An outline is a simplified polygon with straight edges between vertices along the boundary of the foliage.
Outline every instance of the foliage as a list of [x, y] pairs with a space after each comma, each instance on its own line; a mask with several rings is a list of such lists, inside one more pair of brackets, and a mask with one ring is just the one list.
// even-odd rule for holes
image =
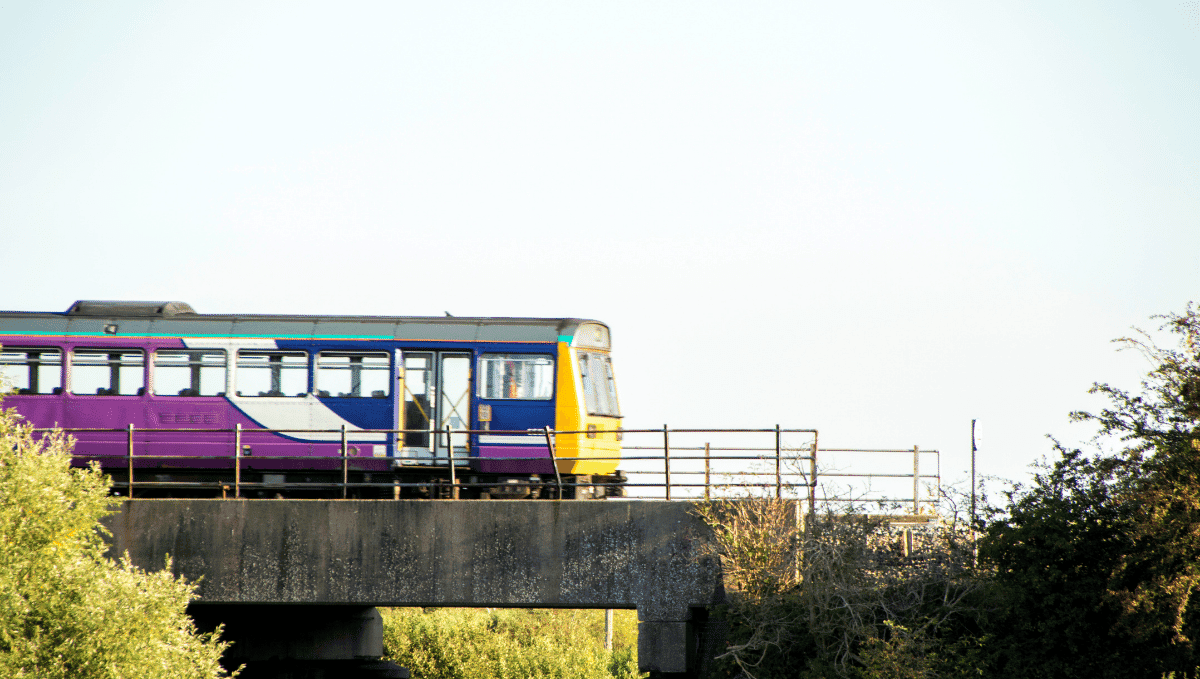
[[1183, 313], [1163, 315], [1163, 329], [1179, 341], [1176, 348], [1158, 346], [1147, 332], [1116, 340], [1123, 348], [1139, 350], [1153, 365], [1137, 394], [1097, 383], [1091, 391], [1108, 397], [1108, 406], [1098, 413], [1074, 412], [1073, 419], [1098, 424], [1097, 445], [1117, 444], [1115, 453], [1090, 456], [1059, 446], [1060, 459], [1036, 476], [1032, 487], [1012, 494], [1007, 513], [994, 518], [981, 542], [980, 557], [994, 566], [1004, 606], [996, 621], [994, 672], [1008, 676], [1101, 677], [1187, 675], [1200, 661], [1195, 645], [1198, 621], [1192, 603], [1200, 583], [1200, 315], [1190, 303]]
[[385, 657], [409, 669], [415, 679], [445, 679], [610, 678], [633, 679], [638, 677], [636, 651], [636, 611], [614, 611], [614, 640], [612, 653], [604, 650], [604, 612], [595, 610], [399, 608], [383, 609]]
[[[1106, 459], [1089, 459], [1077, 451], [1063, 450], [1061, 458], [1052, 468], [1040, 470], [1029, 490], [1011, 494], [1006, 515], [990, 522], [978, 545], [980, 560], [994, 568], [993, 591], [999, 604], [990, 624], [994, 631], [992, 669], [995, 674], [1017, 677], [1090, 677], [1125, 676], [1131, 668], [1120, 660], [1135, 650], [1128, 647], [1129, 639], [1112, 634], [1119, 612], [1107, 596], [1108, 581], [1122, 554], [1131, 547], [1124, 534], [1129, 510], [1118, 498], [1122, 466]], [[1145, 672], [1132, 672], [1137, 676], [1155, 676]]]
[[952, 520], [911, 531], [912, 549], [906, 553], [904, 529], [891, 526], [883, 518], [854, 513], [813, 517], [802, 523], [796, 502], [766, 499], [746, 499], [703, 503], [696, 509], [714, 531], [716, 550], [722, 560], [729, 603], [722, 613], [731, 626], [730, 647], [718, 658], [727, 662], [726, 672], [764, 679], [771, 677], [865, 676], [863, 670], [903, 665], [960, 666], [965, 662], [956, 640], [969, 635], [981, 584], [971, 571], [972, 556], [969, 526]]
[[963, 678], [983, 675], [985, 637], [963, 635], [956, 637], [932, 638], [924, 628], [912, 629], [885, 620], [887, 636], [868, 639], [861, 651], [861, 665], [857, 675], [862, 679], [933, 679], [939, 677]]
[[111, 512], [114, 501], [108, 494], [108, 480], [95, 469], [72, 469], [69, 465], [70, 440], [59, 433], [40, 438], [12, 410], [0, 411], [0, 676], [45, 679], [72, 679], [201, 678], [226, 676], [217, 663], [225, 646], [213, 635], [198, 635], [184, 609], [193, 596], [193, 586], [170, 576], [170, 569], [146, 574], [125, 561], [117, 563], [106, 558], [99, 520]]

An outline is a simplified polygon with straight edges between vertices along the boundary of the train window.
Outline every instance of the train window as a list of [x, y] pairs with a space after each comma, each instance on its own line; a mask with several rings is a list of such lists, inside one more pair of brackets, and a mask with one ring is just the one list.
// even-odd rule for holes
[[611, 360], [607, 355], [581, 352], [577, 356], [587, 412], [592, 415], [620, 417], [620, 413], [616, 393]]
[[18, 395], [27, 395], [61, 393], [62, 365], [62, 351], [56, 348], [9, 348], [0, 353], [0, 390], [12, 389]]
[[71, 390], [73, 394], [106, 396], [127, 395], [140, 395], [145, 393], [144, 372], [144, 356], [140, 350], [120, 349], [77, 349], [72, 352], [71, 367]]
[[245, 397], [304, 397], [308, 390], [308, 355], [302, 352], [239, 351], [237, 355], [237, 395]]
[[225, 391], [226, 369], [225, 352], [220, 350], [157, 350], [154, 355], [153, 393], [157, 395], [186, 396], [216, 396], [223, 395]]
[[479, 381], [478, 394], [482, 399], [550, 399], [553, 393], [554, 361], [548, 356], [509, 354], [482, 354], [479, 363], [479, 373], [482, 377]]
[[319, 396], [326, 397], [355, 398], [385, 398], [390, 395], [390, 367], [388, 353], [361, 353], [321, 352], [317, 359], [316, 387]]

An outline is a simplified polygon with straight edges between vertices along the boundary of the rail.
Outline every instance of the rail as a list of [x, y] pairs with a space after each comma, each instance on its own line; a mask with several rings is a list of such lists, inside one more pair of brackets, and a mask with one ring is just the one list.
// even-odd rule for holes
[[[751, 495], [808, 501], [810, 511], [821, 503], [885, 503], [920, 514], [922, 505], [936, 505], [940, 494], [940, 453], [919, 448], [875, 449], [818, 448], [818, 430], [781, 428], [741, 429], [675, 428], [623, 429], [613, 432], [555, 430], [548, 427], [530, 430], [387, 429], [248, 429], [236, 424], [233, 428], [138, 428], [131, 424], [123, 428], [35, 429], [41, 434], [58, 431], [87, 438], [79, 442], [122, 452], [77, 452], [72, 455], [78, 465], [96, 461], [111, 471], [119, 458], [126, 478], [113, 480], [114, 487], [134, 498], [139, 489], [210, 489], [238, 499], [246, 490], [277, 490], [338, 491], [344, 499], [360, 491], [392, 489], [397, 498], [402, 488], [429, 487], [429, 481], [406, 481], [402, 472], [424, 470], [448, 475], [449, 496], [458, 499], [461, 491], [496, 486], [496, 481], [480, 481], [471, 474], [471, 464], [485, 461], [550, 463], [554, 479], [545, 483], [553, 497], [564, 497], [564, 490], [592, 487], [620, 488], [626, 496], [637, 499], [713, 499]], [[834, 463], [823, 469], [817, 459], [846, 454], [911, 455], [912, 470], [891, 471], [847, 472]], [[468, 444], [476, 435], [527, 437], [534, 455], [482, 458], [472, 454]], [[402, 437], [413, 434], [427, 436], [433, 450], [419, 459], [359, 454], [364, 447], [390, 441], [394, 453]], [[579, 462], [609, 462], [625, 464], [626, 480], [564, 480], [561, 469]], [[560, 455], [559, 437], [612, 437], [623, 442], [613, 455]], [[869, 491], [829, 490], [822, 480], [903, 480], [911, 483], [911, 494], [871, 495]], [[149, 480], [144, 477], [155, 467], [187, 468], [186, 461], [195, 461], [195, 470], [232, 472], [232, 480]], [[337, 446], [335, 454], [262, 454], [265, 447], [296, 444], [296, 440], [262, 440], [268, 436], [305, 437], [304, 442]], [[283, 481], [276, 472], [297, 470], [270, 469], [270, 464], [304, 460], [308, 466], [336, 476], [335, 480]], [[139, 445], [171, 446], [168, 453], [138, 452]], [[936, 462], [935, 473], [922, 473], [922, 458], [932, 456]], [[199, 443], [210, 449], [201, 455], [179, 452]], [[389, 465], [387, 469], [363, 470], [363, 462]], [[921, 493], [924, 481], [934, 484], [930, 492]], [[382, 472], [391, 476], [383, 482], [374, 478]], [[246, 472], [257, 474], [259, 480], [247, 480]], [[213, 441], [214, 435], [226, 435], [224, 441]], [[208, 441], [184, 440], [204, 436]], [[145, 470], [138, 480], [136, 470]]]

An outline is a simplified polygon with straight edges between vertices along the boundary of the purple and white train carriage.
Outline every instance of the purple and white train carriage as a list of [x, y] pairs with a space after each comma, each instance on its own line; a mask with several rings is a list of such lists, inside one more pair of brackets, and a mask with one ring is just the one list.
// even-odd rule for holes
[[73, 429], [79, 460], [98, 460], [120, 488], [128, 486], [130, 468], [139, 494], [209, 495], [239, 480], [254, 495], [322, 496], [349, 485], [357, 496], [442, 496], [453, 468], [464, 497], [530, 497], [551, 486], [592, 496], [619, 493], [620, 417], [610, 355], [610, 332], [602, 322], [578, 319], [247, 315], [198, 314], [181, 302], [79, 301], [66, 312], [0, 312], [0, 375], [9, 390], [3, 401], [37, 426]]

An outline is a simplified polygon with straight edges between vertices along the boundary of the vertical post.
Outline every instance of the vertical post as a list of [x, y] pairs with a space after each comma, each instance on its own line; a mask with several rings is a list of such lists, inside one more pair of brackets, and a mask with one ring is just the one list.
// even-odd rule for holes
[[971, 513], [972, 529], [976, 520], [976, 454], [977, 450], [976, 443], [976, 420], [972, 418], [971, 423], [971, 504], [970, 509]]
[[665, 477], [665, 500], [671, 500], [671, 483], [670, 460], [669, 435], [667, 424], [664, 424], [663, 429], [664, 453]]
[[920, 512], [919, 501], [920, 479], [919, 446], [913, 446], [913, 512], [914, 516], [919, 515]]
[[605, 609], [605, 650], [611, 653], [613, 646], [613, 622], [614, 613], [613, 609]]
[[346, 425], [342, 423], [341, 428], [340, 450], [342, 461], [342, 496], [344, 500], [348, 497], [348, 457], [347, 434]]
[[818, 450], [818, 433], [814, 431], [814, 440], [810, 460], [809, 513], [811, 517], [815, 517], [815, 503], [816, 489], [818, 481], [817, 477], [818, 471], [817, 460]]
[[794, 538], [792, 546], [793, 556], [793, 573], [794, 583], [800, 583], [800, 556], [804, 546], [802, 539], [807, 527], [801, 515], [801, 501], [798, 497], [794, 502]]
[[134, 425], [130, 423], [127, 429], [128, 484], [128, 497], [133, 499], [134, 493]]
[[706, 442], [704, 448], [705, 479], [704, 484], [704, 490], [705, 500], [711, 499], [710, 492], [711, 479], [710, 476], [710, 446], [709, 442]]
[[544, 432], [556, 479], [558, 499], [562, 499], [563, 495], [561, 475], [558, 468], [555, 446], [552, 433], [550, 427], [546, 426]]
[[776, 481], [776, 499], [782, 499], [782, 484], [781, 461], [781, 453], [780, 426], [776, 423], [775, 430], [775, 459]]
[[451, 483], [451, 499], [458, 500], [460, 495], [457, 479], [452, 438], [451, 428], [448, 423], [445, 428], [446, 440], [446, 444], [449, 467]]
[[235, 499], [240, 497], [240, 464], [242, 453], [241, 441], [242, 431], [242, 426], [240, 422], [235, 425], [234, 436], [235, 458], [235, 476], [234, 483]]

